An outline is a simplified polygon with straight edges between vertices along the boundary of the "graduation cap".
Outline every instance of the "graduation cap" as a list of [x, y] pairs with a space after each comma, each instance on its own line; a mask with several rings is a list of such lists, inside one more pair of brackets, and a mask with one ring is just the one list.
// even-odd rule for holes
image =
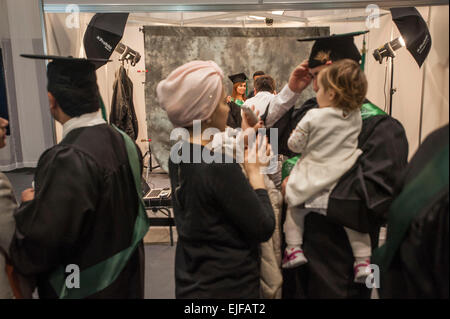
[[335, 61], [345, 59], [351, 59], [360, 64], [361, 54], [354, 42], [354, 36], [365, 34], [370, 31], [366, 31], [361, 31], [342, 34], [334, 34], [330, 36], [313, 37], [298, 39], [297, 41], [303, 42], [304, 41], [315, 41], [311, 51], [308, 63], [309, 68], [313, 68], [325, 64], [328, 60]]
[[80, 58], [75, 58], [71, 56], [40, 55], [39, 55], [21, 54], [22, 57], [27, 58], [34, 59], [51, 60], [47, 67], [48, 84], [50, 86], [54, 84], [73, 86], [81, 85], [80, 81], [96, 81], [96, 76], [95, 72], [96, 68], [96, 63], [102, 63], [104, 64], [110, 61], [106, 59], [90, 58], [92, 59]]
[[84, 64], [82, 63], [88, 62], [92, 64], [96, 62], [102, 62], [106, 63], [112, 61], [112, 60], [105, 59], [99, 58], [88, 58], [90, 59], [82, 58], [75, 58], [71, 56], [65, 56], [45, 55], [25, 54], [21, 54], [22, 57], [26, 58], [35, 59], [50, 60], [58, 62], [62, 62], [75, 63], [73, 64], [79, 63]]
[[248, 79], [245, 73], [238, 73], [240, 74], [230, 75], [229, 78], [232, 82], [234, 84], [242, 82], [244, 82]]
[[94, 63], [100, 62], [104, 64], [110, 60], [104, 59], [94, 59], [76, 58], [69, 56], [40, 55], [20, 54], [25, 58], [47, 60], [52, 60], [47, 66], [47, 75], [48, 81], [47, 88], [48, 92], [52, 93], [65, 113], [72, 117], [87, 113], [83, 111], [91, 106], [98, 108], [100, 104], [99, 97], [96, 73], [96, 67]]

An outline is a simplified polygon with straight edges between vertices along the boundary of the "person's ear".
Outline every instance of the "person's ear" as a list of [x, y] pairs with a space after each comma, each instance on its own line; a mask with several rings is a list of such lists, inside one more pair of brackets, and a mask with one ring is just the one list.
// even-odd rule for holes
[[335, 99], [336, 95], [336, 93], [333, 89], [329, 89], [327, 93], [330, 100], [333, 101]]
[[54, 97], [52, 93], [48, 92], [48, 96], [49, 104], [51, 110], [55, 110], [57, 106], [56, 98]]

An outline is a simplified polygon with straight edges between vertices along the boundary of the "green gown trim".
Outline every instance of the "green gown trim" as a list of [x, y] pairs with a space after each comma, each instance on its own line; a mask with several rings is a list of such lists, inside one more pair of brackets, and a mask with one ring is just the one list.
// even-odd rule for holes
[[297, 155], [284, 161], [282, 165], [282, 181], [287, 177], [291, 174], [290, 173], [301, 156], [301, 154]]
[[233, 98], [230, 100], [239, 106], [242, 106], [244, 103], [244, 101], [237, 99], [233, 99]]
[[65, 269], [62, 265], [50, 275], [50, 283], [60, 299], [78, 299], [85, 298], [98, 292], [106, 288], [115, 281], [126, 265], [141, 241], [148, 231], [150, 225], [142, 198], [141, 183], [138, 153], [135, 145], [129, 136], [113, 125], [114, 128], [122, 135], [124, 139], [129, 162], [133, 174], [137, 195], [138, 193], [139, 209], [135, 223], [130, 246], [107, 259], [80, 272], [80, 288], [66, 288], [66, 278]]
[[449, 144], [442, 148], [413, 180], [405, 186], [401, 193], [391, 205], [388, 216], [388, 231], [386, 241], [384, 245], [374, 251], [372, 259], [372, 263], [379, 266], [381, 272], [386, 271], [389, 267], [407, 232], [413, 220], [425, 209], [433, 203], [433, 199], [437, 199], [444, 192], [448, 192], [449, 182]]
[[387, 113], [382, 110], [372, 103], [368, 102], [366, 103], [364, 103], [361, 108], [361, 114], [362, 120], [365, 120], [371, 117], [379, 115], [387, 115]]
[[106, 109], [102, 98], [101, 96], [99, 97], [100, 103], [100, 107], [103, 119], [108, 123]]

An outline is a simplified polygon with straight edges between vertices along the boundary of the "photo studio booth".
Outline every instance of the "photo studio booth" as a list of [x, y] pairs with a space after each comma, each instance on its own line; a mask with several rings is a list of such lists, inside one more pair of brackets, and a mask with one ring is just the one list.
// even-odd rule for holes
[[[448, 1], [331, 1], [221, 0], [165, 1], [143, 0], [126, 1], [114, 0], [0, 0], [0, 93], [2, 117], [8, 117], [10, 124], [8, 147], [0, 155], [0, 171], [7, 171], [25, 167], [35, 167], [42, 152], [61, 140], [62, 127], [53, 121], [48, 110], [45, 61], [21, 59], [20, 53], [60, 55], [86, 58], [99, 53], [112, 61], [97, 68], [98, 83], [104, 107], [104, 116], [110, 121], [116, 94], [115, 80], [121, 69], [132, 89], [130, 99], [133, 104], [135, 139], [145, 155], [150, 148], [154, 167], [160, 165], [166, 170], [171, 126], [165, 113], [158, 104], [155, 91], [157, 84], [178, 66], [192, 60], [214, 60], [228, 75], [243, 72], [250, 78], [255, 71], [262, 70], [273, 77], [278, 91], [287, 83], [290, 73], [299, 63], [308, 58], [313, 42], [297, 42], [298, 38], [320, 36], [368, 30], [366, 34], [354, 38], [363, 55], [363, 66], [369, 82], [368, 99], [400, 121], [406, 129], [410, 157], [429, 133], [447, 123], [449, 114], [449, 38], [449, 12]], [[418, 13], [406, 27], [391, 8], [401, 8], [412, 7]], [[419, 21], [423, 21], [429, 39], [419, 43], [413, 39]], [[297, 102], [297, 107], [315, 95], [310, 86]], [[427, 50], [426, 45], [431, 46], [425, 60], [419, 63], [413, 53]], [[225, 76], [224, 82], [227, 94], [231, 94], [232, 84]], [[253, 88], [251, 78], [248, 85]]]

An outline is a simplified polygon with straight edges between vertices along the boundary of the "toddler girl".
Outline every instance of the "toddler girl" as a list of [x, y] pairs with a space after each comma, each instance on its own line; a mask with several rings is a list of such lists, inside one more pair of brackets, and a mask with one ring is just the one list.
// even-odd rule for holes
[[[358, 138], [362, 125], [360, 109], [367, 92], [367, 81], [363, 72], [355, 61], [345, 59], [334, 63], [320, 72], [318, 76], [318, 89], [316, 98], [319, 108], [308, 111], [292, 133], [288, 141], [288, 146], [293, 152], [302, 154], [292, 170], [286, 185], [285, 196], [288, 206], [284, 229], [287, 246], [284, 256], [282, 268], [294, 268], [307, 262], [302, 247], [305, 215], [312, 210], [319, 213], [326, 214], [329, 195], [339, 180], [355, 163], [362, 152], [358, 147]], [[363, 283], [370, 272], [368, 265], [370, 264], [371, 248], [369, 235], [344, 227], [349, 239], [355, 259], [355, 281]]]

